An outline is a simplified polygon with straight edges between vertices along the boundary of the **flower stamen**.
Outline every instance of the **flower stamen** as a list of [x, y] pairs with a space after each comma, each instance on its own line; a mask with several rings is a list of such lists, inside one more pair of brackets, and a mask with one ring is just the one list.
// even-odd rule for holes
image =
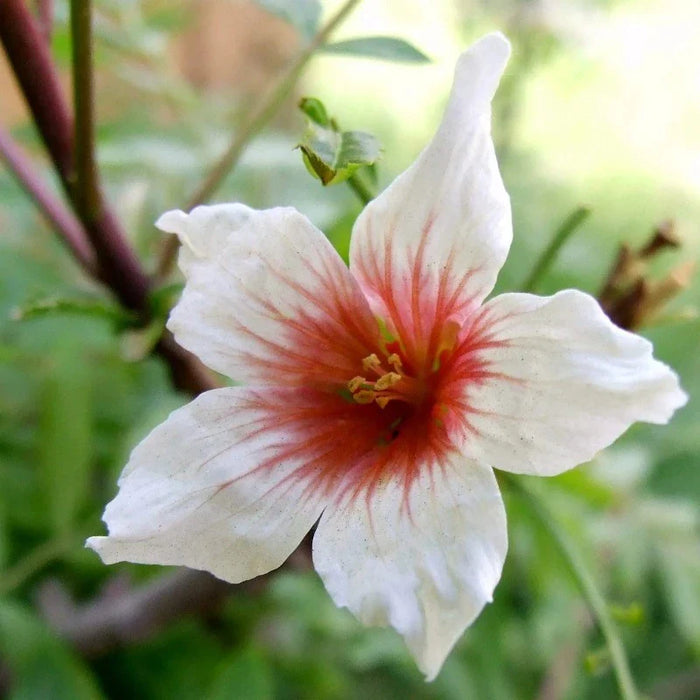
[[405, 398], [399, 391], [388, 391], [407, 377], [401, 372], [402, 363], [398, 355], [394, 353], [387, 358], [387, 363], [396, 371], [386, 371], [377, 355], [373, 353], [362, 360], [363, 369], [368, 372], [373, 371], [378, 377], [374, 382], [368, 381], [366, 377], [358, 375], [354, 377], [347, 383], [347, 387], [352, 395], [353, 400], [360, 404], [368, 404], [375, 401], [383, 409], [391, 400]]
[[363, 359], [362, 362], [363, 369], [367, 372], [372, 371], [379, 376], [381, 376], [385, 373], [381, 365], [381, 362], [376, 354], [373, 353]]

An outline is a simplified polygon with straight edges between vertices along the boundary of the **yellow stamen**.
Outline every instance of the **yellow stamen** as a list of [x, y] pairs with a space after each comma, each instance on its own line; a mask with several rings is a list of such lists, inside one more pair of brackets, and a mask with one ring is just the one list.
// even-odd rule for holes
[[386, 406], [394, 397], [386, 396], [380, 396], [376, 398], [376, 403], [380, 406], [383, 410]]
[[395, 372], [400, 372], [402, 365], [401, 359], [397, 353], [393, 353], [387, 358], [387, 362], [397, 371]]
[[388, 388], [394, 385], [402, 379], [401, 375], [394, 372], [390, 372], [385, 374], [376, 381], [374, 385], [376, 390], [380, 391]]
[[381, 363], [379, 359], [376, 354], [372, 353], [372, 354], [362, 360], [363, 369], [366, 371], [372, 370], [381, 375], [383, 373], [381, 370]]
[[376, 395], [374, 391], [368, 390], [363, 389], [353, 394], [353, 399], [359, 404], [368, 404], [372, 403], [375, 399]]
[[347, 387], [351, 393], [356, 392], [362, 385], [367, 383], [367, 379], [361, 376], [356, 376], [347, 383]]

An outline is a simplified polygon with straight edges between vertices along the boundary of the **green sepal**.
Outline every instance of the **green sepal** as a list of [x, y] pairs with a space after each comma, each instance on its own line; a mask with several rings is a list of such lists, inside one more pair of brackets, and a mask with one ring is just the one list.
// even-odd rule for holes
[[358, 131], [343, 131], [329, 114], [322, 102], [316, 98], [303, 98], [298, 105], [307, 117], [307, 127], [303, 140], [296, 146], [301, 150], [304, 163], [311, 174], [325, 185], [335, 184], [348, 179], [360, 168], [374, 165], [381, 152], [381, 148], [376, 138], [369, 133]]

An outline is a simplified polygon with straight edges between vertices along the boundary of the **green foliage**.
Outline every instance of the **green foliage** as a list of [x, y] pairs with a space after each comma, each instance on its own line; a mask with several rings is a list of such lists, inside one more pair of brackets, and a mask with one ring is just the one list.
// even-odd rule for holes
[[323, 45], [322, 50], [326, 53], [345, 55], [398, 62], [411, 63], [427, 63], [431, 60], [428, 56], [407, 41], [400, 38], [388, 36], [373, 36], [345, 40]]
[[301, 35], [308, 39], [312, 37], [316, 32], [318, 28], [322, 10], [321, 3], [317, 0], [295, 0], [292, 3], [287, 0], [255, 0], [255, 2], [269, 12], [287, 21], [299, 31]]
[[[0, 683], [10, 678], [9, 698], [89, 699], [130, 697], [159, 700], [214, 698], [378, 698], [514, 700], [541, 696], [546, 682], [557, 674], [563, 699], [612, 700], [617, 696], [602, 640], [547, 532], [518, 498], [506, 490], [510, 551], [494, 600], [459, 642], [435, 682], [426, 686], [398, 637], [390, 630], [364, 628], [346, 611], [335, 608], [315, 573], [278, 573], [260, 595], [235, 593], [217, 615], [178, 621], [149, 638], [86, 661], [56, 637], [35, 601], [37, 589], [50, 575], [58, 578], [78, 599], [88, 601], [119, 572], [139, 580], [163, 575], [156, 567], [106, 567], [81, 545], [85, 537], [102, 532], [99, 518], [133, 445], [187, 398], [173, 391], [165, 366], [146, 356], [180, 288], [175, 276], [151, 296], [152, 326], [122, 333], [134, 321], [84, 278], [4, 169], [0, 173]], [[593, 571], [625, 638], [635, 676], [646, 695], [697, 666], [700, 656], [700, 571], [698, 567], [700, 480], [697, 422], [700, 387], [700, 328], [697, 321], [648, 329], [660, 356], [679, 370], [692, 402], [666, 427], [640, 426], [589, 465], [541, 483], [541, 495], [561, 519]], [[155, 269], [161, 238], [152, 223], [163, 210], [181, 205], [225, 145], [242, 105], [231, 95], [210, 95], [189, 85], [167, 62], [170, 36], [184, 28], [185, 10], [170, 3], [111, 0], [97, 3], [98, 71], [107, 88], [97, 139], [105, 184], [148, 269]], [[543, 61], [556, 62], [573, 52], [564, 41], [523, 24], [506, 85], [496, 102], [500, 162], [513, 204], [516, 235], [512, 255], [499, 280], [499, 290], [518, 289], [547, 245], [554, 230], [584, 200], [593, 211], [537, 282], [544, 294], [572, 285], [596, 293], [622, 239], [641, 240], [662, 215], [700, 221], [700, 204], [683, 188], [671, 189], [647, 177], [611, 172], [601, 184], [583, 191], [583, 178], [565, 177], [519, 140], [518, 117], [529, 74]], [[293, 149], [295, 125], [260, 136], [223, 187], [219, 198], [264, 207], [290, 203], [311, 216], [346, 260], [358, 203], [346, 188], [320, 188], [307, 177]], [[376, 177], [377, 141], [367, 134], [342, 131], [320, 100], [306, 99], [301, 108], [311, 124], [301, 149], [316, 177], [326, 184], [357, 176]], [[369, 38], [332, 43], [323, 50], [395, 60], [425, 60], [417, 49], [395, 38]], [[406, 163], [421, 145], [405, 142], [401, 124], [413, 114], [391, 114], [374, 100], [362, 125], [401, 146]], [[260, 2], [309, 36], [318, 28], [319, 2]], [[67, 61], [66, 2], [58, 2], [53, 52]], [[700, 304], [700, 285], [697, 278], [680, 304]], [[34, 154], [40, 152], [30, 128], [16, 132]], [[392, 165], [383, 161], [377, 191], [391, 179]], [[350, 113], [355, 105], [338, 103], [338, 113]], [[488, 26], [503, 25], [493, 13]]]
[[370, 134], [358, 131], [342, 131], [335, 120], [329, 116], [323, 103], [316, 98], [302, 98], [299, 107], [307, 117], [307, 128], [303, 139], [298, 145], [308, 171], [324, 185], [335, 184], [346, 180], [351, 177], [361, 168], [374, 165], [381, 153], [380, 145], [376, 138]]
[[58, 700], [100, 700], [103, 696], [89, 668], [71, 651], [51, 635], [44, 623], [33, 614], [27, 607], [0, 600], [0, 654], [11, 664], [15, 678], [10, 700], [35, 700], [39, 698], [50, 698]]

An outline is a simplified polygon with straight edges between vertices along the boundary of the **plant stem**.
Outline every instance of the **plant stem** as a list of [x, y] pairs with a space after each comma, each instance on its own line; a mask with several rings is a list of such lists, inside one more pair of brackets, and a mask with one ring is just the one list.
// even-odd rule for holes
[[62, 534], [54, 538], [47, 540], [33, 549], [23, 558], [3, 573], [0, 583], [0, 597], [7, 595], [52, 562], [76, 547], [83, 537], [79, 538], [73, 534]]
[[37, 0], [37, 19], [47, 45], [50, 45], [52, 37], [53, 29], [54, 13], [53, 0]]
[[524, 485], [523, 480], [504, 473], [498, 475], [519, 495], [527, 502], [533, 512], [552, 537], [575, 579], [606, 641], [621, 697], [625, 700], [638, 700], [639, 696], [630, 669], [624, 645], [604, 599], [592, 574], [567, 533], [557, 522], [553, 514], [545, 505], [540, 498]]
[[0, 129], [0, 156], [20, 184], [33, 200], [49, 222], [58, 232], [82, 267], [92, 276], [97, 276], [98, 271], [94, 253], [88, 241], [82, 225], [72, 212], [55, 196], [38, 175], [28, 157], [4, 129]]
[[20, 0], [3, 0], [0, 4], [0, 37], [11, 66], [31, 111], [38, 130], [62, 179], [71, 179], [73, 168], [73, 129], [72, 120], [62, 94], [59, 78], [50, 56], [49, 49], [24, 1]]
[[523, 286], [523, 291], [528, 292], [534, 291], [543, 277], [551, 266], [562, 247], [568, 239], [576, 230], [589, 216], [591, 212], [587, 207], [578, 207], [565, 219], [556, 231], [551, 241], [542, 253], [536, 262], [529, 276]]
[[[225, 178], [235, 167], [248, 144], [272, 119], [291, 92], [304, 69], [318, 48], [324, 44], [332, 33], [362, 0], [347, 0], [319, 31], [310, 42], [298, 55], [276, 82], [274, 87], [266, 93], [244, 118], [229, 146], [189, 199], [185, 206], [186, 211], [209, 200], [222, 183]], [[179, 244], [177, 236], [170, 236], [165, 242], [156, 274], [157, 279], [163, 280], [168, 276], [175, 262]]]
[[[61, 85], [47, 46], [25, 0], [0, 0], [0, 38], [21, 89], [27, 101], [35, 123], [71, 203], [76, 211], [73, 142], [73, 121], [63, 96]], [[98, 268], [94, 276], [108, 287], [126, 308], [147, 316], [149, 311], [148, 293], [150, 284], [134, 252], [129, 245], [119, 222], [102, 199], [101, 215], [93, 221], [83, 221], [84, 229], [93, 248]], [[177, 345], [166, 331], [155, 349], [168, 364], [174, 385], [178, 388], [195, 395], [214, 386], [213, 378], [192, 355]], [[56, 230], [73, 247], [60, 225]], [[38, 182], [38, 177], [34, 175], [29, 179]]]
[[97, 169], [95, 161], [94, 126], [94, 85], [93, 72], [91, 4], [90, 0], [71, 0], [70, 7], [72, 46], [72, 68], [75, 123], [74, 128], [75, 176], [75, 201], [78, 212], [84, 221], [89, 222], [97, 220], [101, 213], [101, 197], [99, 191]]
[[[76, 178], [73, 133], [73, 121], [63, 96], [59, 78], [46, 44], [26, 3], [21, 0], [1, 0], [0, 5], [0, 37], [13, 70], [30, 109], [40, 135], [50, 155], [65, 191], [82, 223], [94, 249], [99, 269], [98, 279], [109, 286], [125, 307], [143, 314], [147, 312], [147, 303], [149, 282], [117, 219], [105, 205], [98, 207], [98, 216], [87, 219], [77, 205], [83, 196], [76, 190]], [[74, 41], [84, 44], [82, 37], [73, 37]], [[85, 85], [77, 85], [75, 90], [83, 90]], [[86, 70], [93, 68], [88, 64]]]
[[348, 178], [346, 182], [364, 205], [368, 204], [375, 196], [375, 195], [370, 189], [361, 177], [355, 174]]
[[207, 201], [220, 185], [227, 174], [234, 168], [248, 143], [272, 118], [291, 92], [301, 73], [318, 48], [325, 43], [330, 35], [362, 0], [346, 0], [337, 12], [314, 37], [311, 41], [299, 54], [269, 92], [252, 110], [244, 120], [235, 137], [225, 152], [204, 181], [197, 189], [188, 202], [188, 209]]

